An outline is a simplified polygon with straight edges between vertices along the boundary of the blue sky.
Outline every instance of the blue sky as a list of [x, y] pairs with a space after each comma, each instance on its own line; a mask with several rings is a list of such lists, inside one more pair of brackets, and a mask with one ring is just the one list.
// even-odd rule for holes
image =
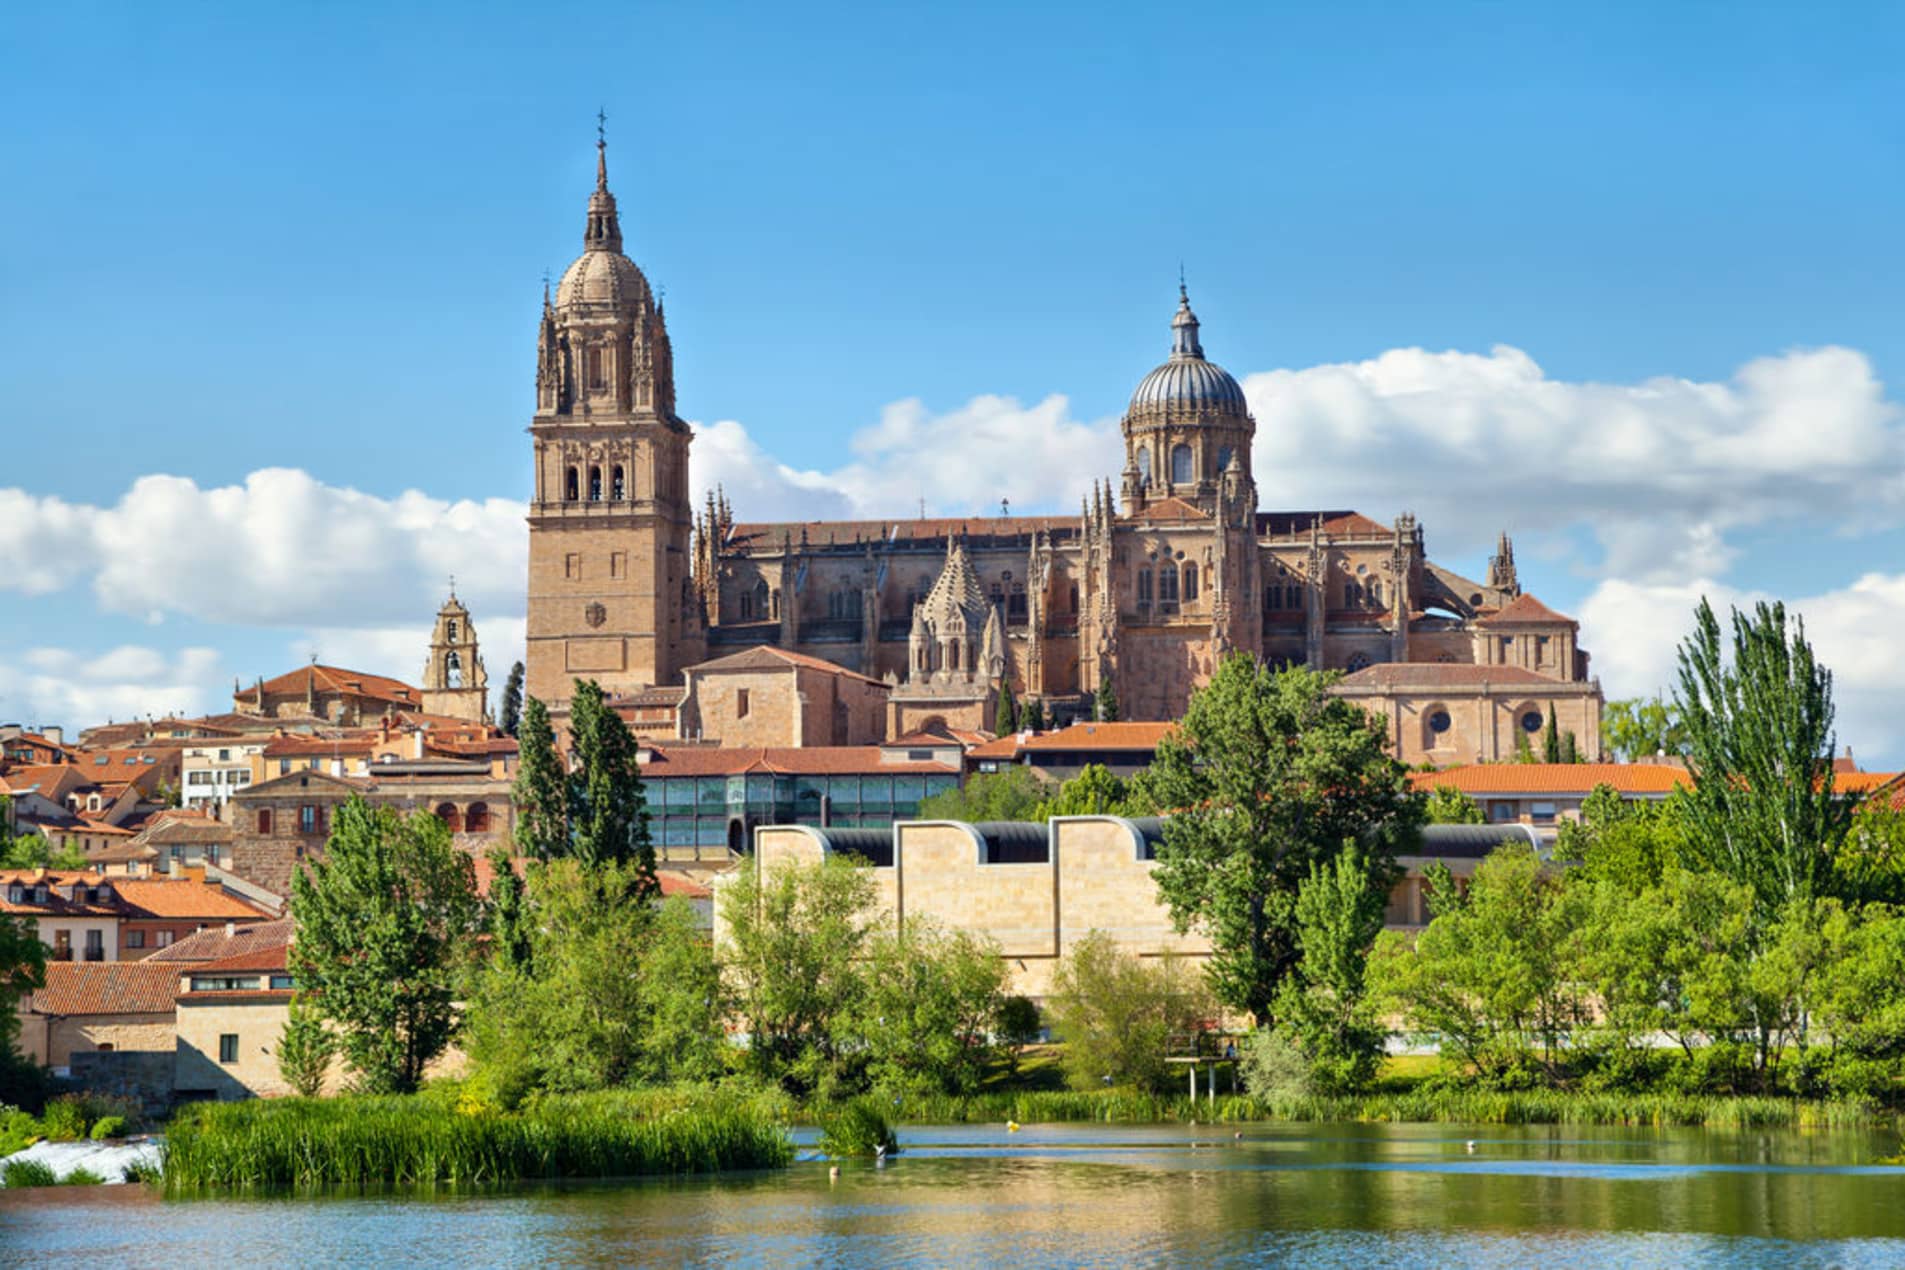
[[[521, 620], [507, 543], [527, 480], [525, 436], [540, 279], [577, 252], [600, 106], [630, 254], [666, 292], [683, 414], [708, 426], [696, 470], [735, 489], [741, 516], [911, 507], [1070, 506], [1089, 467], [1117, 468], [1109, 430], [1131, 387], [1162, 354], [1180, 259], [1214, 356], [1247, 381], [1262, 429], [1256, 459], [1266, 505], [1353, 505], [1381, 519], [1413, 508], [1446, 563], [1474, 572], [1498, 523], [1515, 531], [1529, 588], [1582, 618], [1610, 694], [1652, 686], [1693, 592], [1799, 599], [1849, 692], [1889, 691], [1887, 652], [1867, 628], [1905, 610], [1899, 546], [1901, 206], [1905, 123], [1891, 85], [1905, 41], [1896, 7], [1677, 5], [985, 6], [803, 10], [774, 6], [97, 6], [10, 12], [0, 23], [7, 266], [0, 301], [1, 522], [0, 718], [211, 705], [233, 675], [275, 674], [308, 652], [413, 676], [441, 574], [456, 570], [495, 615], [494, 674]], [[1905, 735], [1863, 694], [1845, 724], [1860, 749], [1905, 763]], [[296, 469], [305, 481], [245, 484], [260, 469]]]

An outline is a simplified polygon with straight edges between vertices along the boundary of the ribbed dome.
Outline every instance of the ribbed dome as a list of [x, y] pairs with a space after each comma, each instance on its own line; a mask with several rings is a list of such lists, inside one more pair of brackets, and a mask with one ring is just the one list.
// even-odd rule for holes
[[1245, 415], [1249, 411], [1241, 386], [1228, 372], [1205, 358], [1199, 340], [1199, 323], [1182, 288], [1180, 306], [1173, 318], [1173, 350], [1170, 359], [1145, 376], [1133, 394], [1128, 407], [1130, 413], [1153, 410], [1222, 413]]
[[632, 310], [650, 295], [649, 286], [642, 272], [629, 258], [617, 251], [591, 249], [575, 260], [564, 273], [557, 287], [554, 302], [559, 312], [575, 306], [608, 306], [620, 310]]

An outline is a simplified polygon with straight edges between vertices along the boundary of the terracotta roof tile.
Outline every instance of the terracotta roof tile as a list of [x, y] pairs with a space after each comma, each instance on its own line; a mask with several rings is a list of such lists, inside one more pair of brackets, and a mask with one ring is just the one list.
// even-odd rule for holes
[[747, 773], [793, 775], [852, 774], [945, 774], [954, 770], [943, 763], [926, 761], [893, 761], [877, 746], [849, 747], [785, 747], [653, 748], [649, 762], [644, 764], [643, 775], [649, 778], [692, 776], [738, 775]]
[[1337, 689], [1354, 692], [1398, 688], [1477, 687], [1485, 685], [1499, 687], [1538, 686], [1550, 688], [1584, 688], [1588, 685], [1554, 679], [1521, 667], [1467, 663], [1380, 663], [1347, 675], [1336, 685]]
[[881, 681], [813, 656], [790, 651], [771, 645], [762, 645], [690, 666], [687, 673], [717, 671], [774, 668], [778, 666], [797, 666], [855, 679], [885, 687]]
[[119, 1014], [172, 1014], [179, 985], [178, 969], [145, 961], [112, 962], [50, 962], [46, 968], [46, 985], [31, 994], [30, 1008], [36, 1013], [61, 1016]]
[[197, 932], [149, 955], [145, 962], [185, 963], [214, 961], [256, 949], [289, 943], [294, 933], [294, 922], [289, 917], [267, 921], [235, 925], [229, 935], [223, 925]]
[[1090, 750], [1155, 751], [1159, 743], [1177, 727], [1175, 722], [1117, 721], [1113, 722], [1080, 722], [1056, 731], [1037, 734], [1023, 742], [1021, 748], [1028, 752]]
[[1551, 609], [1530, 593], [1523, 593], [1506, 605], [1492, 613], [1477, 619], [1476, 624], [1482, 626], [1516, 624], [1560, 624], [1575, 625], [1574, 620]]
[[215, 921], [259, 921], [268, 917], [266, 913], [228, 894], [221, 888], [191, 879], [113, 879], [113, 886], [121, 901], [131, 910], [128, 917]]
[[258, 945], [251, 949], [209, 962], [183, 965], [172, 964], [167, 967], [175, 978], [182, 974], [197, 975], [215, 975], [229, 972], [252, 971], [273, 971], [282, 973], [286, 968], [289, 942]]
[[1547, 764], [1499, 763], [1467, 765], [1411, 774], [1410, 780], [1423, 792], [1446, 786], [1467, 794], [1585, 794], [1603, 784], [1629, 795], [1665, 794], [1692, 781], [1685, 768], [1660, 764], [1632, 763]]
[[1172, 496], [1146, 501], [1142, 509], [1131, 511], [1126, 518], [1141, 521], [1207, 521], [1211, 519], [1208, 513], [1180, 498]]
[[[392, 678], [336, 667], [315, 664], [285, 673], [264, 682], [263, 690], [266, 694], [293, 695], [304, 693], [309, 685], [317, 691], [363, 696], [395, 705], [414, 706], [420, 702], [421, 695], [418, 689]], [[248, 696], [258, 689], [254, 686], [240, 691], [239, 697]]]

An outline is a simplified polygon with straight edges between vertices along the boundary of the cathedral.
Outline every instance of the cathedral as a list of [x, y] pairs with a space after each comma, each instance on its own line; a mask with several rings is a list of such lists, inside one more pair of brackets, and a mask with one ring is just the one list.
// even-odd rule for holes
[[626, 254], [600, 140], [596, 185], [589, 197], [583, 251], [543, 300], [536, 359], [526, 692], [561, 707], [575, 677], [589, 678], [679, 736], [721, 737], [725, 722], [697, 710], [696, 669], [767, 646], [885, 688], [884, 732], [989, 728], [999, 685], [1041, 701], [1052, 718], [1087, 717], [1107, 687], [1125, 719], [1174, 719], [1225, 654], [1244, 649], [1267, 660], [1345, 672], [1336, 689], [1384, 718], [1401, 758], [1438, 764], [1507, 758], [1552, 720], [1598, 758], [1601, 696], [1575, 623], [1521, 590], [1507, 534], [1477, 579], [1428, 559], [1423, 529], [1407, 512], [1385, 525], [1348, 509], [1261, 511], [1251, 468], [1255, 422], [1238, 381], [1206, 355], [1199, 321], [1181, 285], [1163, 361], [1138, 381], [1122, 420], [1123, 470], [1096, 484], [1075, 514], [767, 523], [739, 519], [722, 495], [690, 496], [690, 427], [678, 416], [665, 314], [641, 270]]

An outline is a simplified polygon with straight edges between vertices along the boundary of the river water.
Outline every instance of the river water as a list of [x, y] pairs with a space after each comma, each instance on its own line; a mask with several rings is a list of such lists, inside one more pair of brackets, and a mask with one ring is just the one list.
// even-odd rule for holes
[[903, 1129], [903, 1155], [883, 1165], [843, 1164], [837, 1181], [809, 1150], [791, 1170], [705, 1180], [522, 1187], [488, 1192], [166, 1201], [137, 1186], [0, 1191], [0, 1264], [39, 1265], [815, 1265], [1192, 1266], [1296, 1263], [1329, 1266], [1847, 1266], [1905, 1266], [1905, 1169], [1874, 1162], [1901, 1149], [1896, 1134], [1348, 1125], [1235, 1126], [958, 1126]]

